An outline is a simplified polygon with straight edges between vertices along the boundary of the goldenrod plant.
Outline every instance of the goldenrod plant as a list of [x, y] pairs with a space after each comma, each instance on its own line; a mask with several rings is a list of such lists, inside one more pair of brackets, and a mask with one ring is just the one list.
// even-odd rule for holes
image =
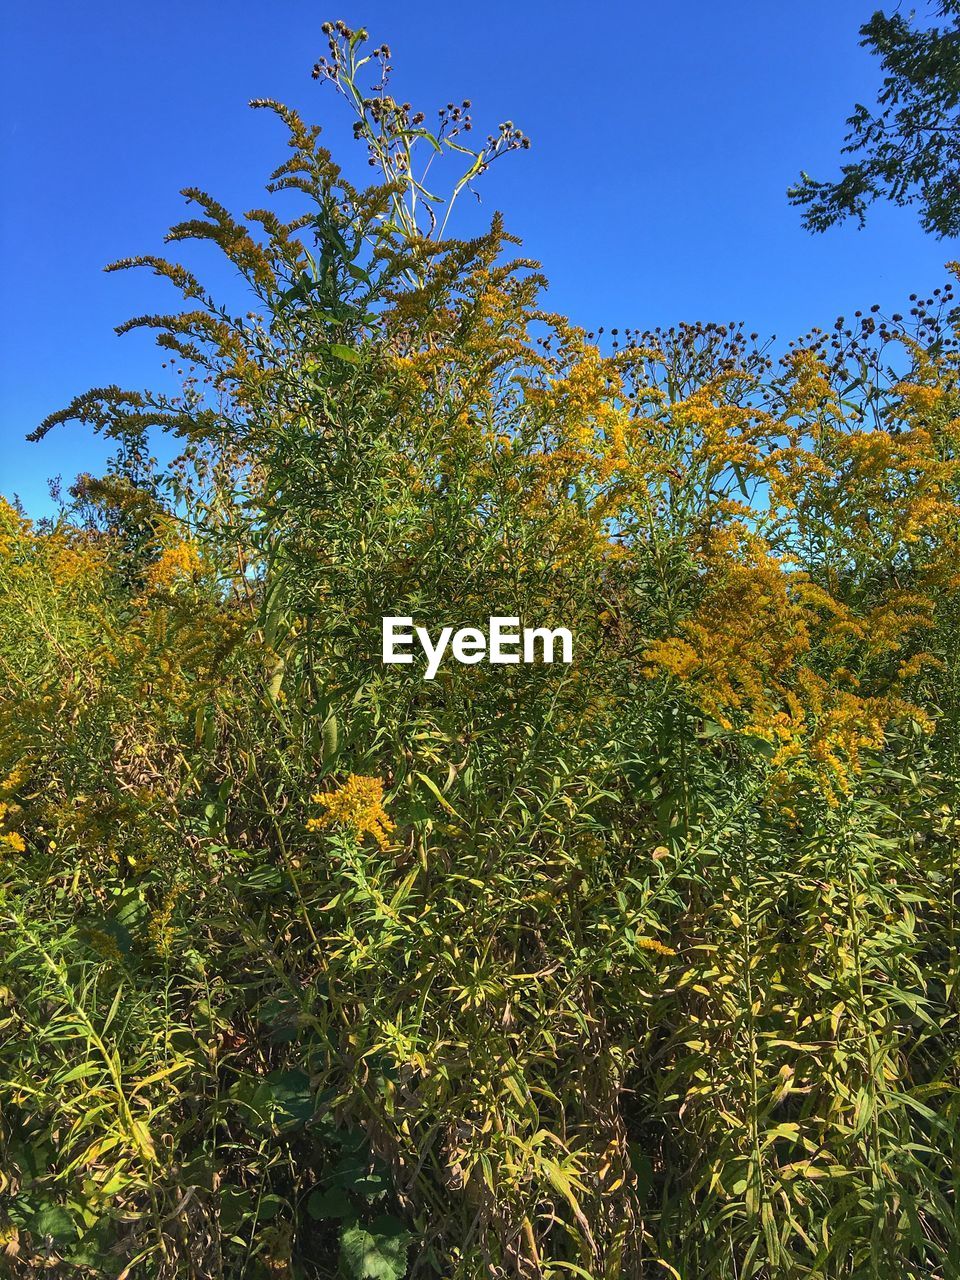
[[[80, 477], [53, 521], [0, 505], [0, 1253], [9, 1276], [400, 1279], [408, 1276], [690, 1280], [947, 1280], [958, 1275], [958, 883], [960, 320], [950, 283], [915, 305], [909, 322], [872, 311], [778, 350], [737, 326], [711, 324], [593, 336], [548, 310], [543, 277], [496, 216], [479, 238], [457, 239], [446, 208], [502, 152], [525, 142], [510, 122], [471, 152], [464, 108], [447, 107], [437, 131], [389, 95], [384, 48], [366, 60], [366, 34], [336, 23], [320, 71], [353, 107], [376, 182], [357, 190], [295, 111], [258, 101], [285, 131], [290, 151], [267, 185], [283, 202], [238, 218], [198, 189], [168, 242], [209, 241], [247, 281], [249, 312], [223, 307], [191, 271], [156, 255], [135, 259], [182, 294], [182, 309], [139, 317], [183, 376], [178, 396], [112, 386], [85, 393], [38, 428], [100, 432], [119, 450], [106, 475]], [[410, 617], [425, 627], [484, 628], [491, 617], [571, 631], [573, 661], [506, 664], [384, 664], [382, 621]], [[444, 206], [419, 165], [423, 153], [456, 164]], [[175, 442], [171, 464], [150, 461], [156, 432]]]

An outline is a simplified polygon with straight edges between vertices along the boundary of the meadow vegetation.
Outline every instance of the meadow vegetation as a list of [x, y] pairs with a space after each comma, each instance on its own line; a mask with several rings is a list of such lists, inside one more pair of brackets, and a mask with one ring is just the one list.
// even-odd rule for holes
[[[446, 107], [436, 129], [388, 94], [389, 54], [337, 23], [317, 73], [351, 104], [375, 184], [355, 188], [296, 112], [262, 101], [290, 143], [263, 208], [238, 219], [201, 190], [168, 241], [208, 241], [246, 280], [250, 311], [234, 315], [185, 267], [156, 256], [116, 264], [150, 270], [184, 300], [174, 312], [138, 317], [183, 376], [176, 396], [107, 386], [84, 394], [38, 429], [94, 430], [117, 442], [108, 474], [79, 477], [56, 520], [33, 521], [12, 501], [0, 505], [0, 1263], [9, 1276], [467, 1278], [945, 1280], [958, 1276], [960, 621], [960, 319], [949, 284], [899, 317], [868, 311], [776, 350], [734, 324], [591, 335], [549, 310], [539, 265], [522, 257], [499, 216], [478, 239], [455, 239], [451, 200], [526, 138], [509, 122], [471, 150], [468, 105]], [[434, 678], [380, 661], [382, 617], [464, 627], [501, 615], [574, 632], [574, 664], [442, 665]], [[430, 156], [452, 173], [442, 202], [423, 177]], [[170, 465], [150, 460], [158, 432], [177, 443]]]

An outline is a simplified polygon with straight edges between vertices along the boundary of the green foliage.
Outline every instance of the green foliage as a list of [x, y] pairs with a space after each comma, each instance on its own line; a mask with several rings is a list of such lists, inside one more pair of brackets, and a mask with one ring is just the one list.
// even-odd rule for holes
[[861, 44], [879, 57], [885, 73], [876, 113], [859, 103], [848, 120], [850, 131], [845, 139], [844, 153], [861, 157], [843, 166], [838, 181], [818, 182], [805, 173], [788, 194], [792, 203], [805, 209], [803, 220], [806, 229], [819, 232], [853, 215], [863, 226], [867, 206], [880, 197], [901, 206], [919, 204], [922, 228], [942, 238], [960, 235], [960, 199], [957, 180], [960, 175], [960, 7], [955, 0], [939, 0], [935, 9], [949, 24], [929, 28], [917, 25], [913, 15], [876, 13], [860, 28]]
[[354, 1280], [398, 1280], [406, 1274], [406, 1258], [411, 1237], [398, 1220], [388, 1215], [381, 1215], [367, 1227], [356, 1223], [344, 1230], [341, 1242], [341, 1255], [345, 1273]]
[[[85, 394], [39, 429], [73, 420], [118, 441], [110, 475], [84, 479], [57, 523], [37, 526], [0, 503], [0, 1180], [4, 1264], [11, 1275], [399, 1280], [400, 1276], [882, 1280], [958, 1273], [957, 1172], [958, 498], [960, 494], [960, 344], [950, 288], [919, 305], [915, 329], [867, 316], [855, 334], [812, 335], [776, 360], [736, 327], [689, 325], [668, 333], [631, 334], [609, 355], [544, 305], [537, 264], [515, 259], [500, 219], [472, 242], [442, 237], [405, 155], [435, 144], [383, 88], [362, 92], [363, 34], [331, 27], [333, 68], [385, 181], [357, 191], [295, 112], [262, 102], [286, 129], [291, 153], [269, 183], [283, 204], [238, 220], [202, 191], [186, 193], [201, 213], [169, 234], [218, 248], [249, 284], [251, 312], [237, 318], [176, 262], [136, 259], [183, 294], [185, 310], [138, 318], [184, 371], [180, 397], [107, 387]], [[391, 613], [468, 626], [499, 613], [573, 630], [574, 665], [442, 666], [436, 680], [379, 662], [380, 617]], [[148, 432], [161, 427], [183, 447], [169, 468], [148, 464]], [[487, 161], [454, 148], [458, 181]]]

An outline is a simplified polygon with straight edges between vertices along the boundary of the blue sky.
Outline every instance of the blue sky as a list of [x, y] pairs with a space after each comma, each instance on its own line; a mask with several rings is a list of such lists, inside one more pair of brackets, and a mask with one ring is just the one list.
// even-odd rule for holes
[[39, 419], [88, 387], [113, 382], [132, 387], [163, 385], [159, 354], [145, 333], [116, 338], [112, 327], [131, 315], [171, 306], [169, 287], [146, 273], [104, 274], [101, 267], [118, 256], [159, 251], [166, 226], [184, 215], [180, 187], [199, 185], [238, 212], [263, 202], [262, 180], [285, 153], [278, 123], [245, 107], [249, 97], [279, 97], [325, 127], [326, 140], [351, 174], [364, 178], [363, 156], [350, 139], [345, 111], [329, 87], [310, 81], [310, 69], [325, 45], [320, 22], [340, 17], [393, 47], [395, 95], [427, 110], [468, 96], [481, 134], [510, 117], [533, 139], [532, 150], [503, 158], [483, 180], [483, 207], [464, 207], [465, 231], [498, 208], [551, 279], [550, 305], [586, 326], [651, 327], [684, 319], [745, 320], [750, 328], [785, 339], [877, 301], [888, 311], [906, 309], [908, 294], [941, 285], [958, 246], [923, 236], [911, 211], [877, 206], [864, 232], [849, 226], [812, 238], [783, 194], [802, 167], [820, 177], [834, 174], [845, 119], [855, 99], [873, 102], [879, 77], [876, 61], [858, 47], [857, 29], [877, 5], [859, 0], [626, 2], [587, 5], [530, 0], [476, 5], [294, 0], [139, 0], [36, 0], [5, 7], [0, 23], [0, 69], [7, 96], [0, 131], [3, 197], [0, 203], [0, 494], [19, 494], [33, 515], [47, 510], [46, 478], [97, 469], [110, 450], [77, 427], [62, 428], [34, 446], [22, 439]]

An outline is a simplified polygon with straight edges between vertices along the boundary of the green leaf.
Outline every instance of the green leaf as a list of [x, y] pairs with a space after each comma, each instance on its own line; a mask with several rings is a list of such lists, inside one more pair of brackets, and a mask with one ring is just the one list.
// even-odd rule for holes
[[254, 1207], [254, 1197], [250, 1191], [231, 1185], [225, 1185], [220, 1188], [218, 1199], [219, 1207], [219, 1218], [221, 1229], [229, 1233], [236, 1232], [247, 1219], [252, 1215]]
[[307, 1200], [306, 1207], [308, 1215], [316, 1220], [323, 1220], [349, 1217], [353, 1211], [350, 1200], [343, 1188], [335, 1187], [324, 1192], [318, 1191], [313, 1192]]
[[341, 1264], [346, 1274], [353, 1280], [401, 1280], [405, 1274], [407, 1253], [413, 1237], [393, 1215], [380, 1215], [368, 1225], [356, 1223], [346, 1228], [341, 1238]]
[[423, 782], [431, 793], [440, 804], [446, 812], [450, 814], [463, 824], [464, 820], [442, 794], [436, 784], [430, 777], [423, 773], [418, 771], [414, 771], [413, 777]]
[[628, 1152], [630, 1163], [636, 1177], [636, 1190], [640, 1203], [644, 1203], [653, 1183], [653, 1166], [651, 1160], [636, 1142], [629, 1142], [628, 1147]]
[[63, 1242], [74, 1239], [78, 1233], [76, 1225], [70, 1213], [64, 1206], [57, 1204], [49, 1204], [40, 1208], [30, 1221], [30, 1231], [35, 1239], [42, 1240], [49, 1235], [56, 1242]]
[[274, 1071], [255, 1089], [250, 1101], [251, 1108], [265, 1119], [269, 1118], [279, 1128], [296, 1127], [306, 1123], [313, 1115], [315, 1098], [308, 1076], [300, 1070]]
[[339, 343], [333, 343], [329, 348], [331, 355], [341, 360], [349, 363], [356, 364], [360, 362], [361, 358], [360, 354], [354, 349]]
[[325, 765], [337, 754], [339, 738], [338, 722], [336, 716], [331, 715], [328, 720], [324, 723], [322, 731], [322, 741], [321, 760]]
[[271, 1221], [283, 1207], [285, 1202], [281, 1196], [274, 1194], [269, 1194], [262, 1197], [257, 1207], [257, 1216], [259, 1221]]
[[129, 956], [132, 950], [133, 940], [131, 933], [124, 925], [117, 920], [110, 917], [97, 917], [83, 924], [80, 935], [88, 941], [96, 940], [99, 934], [105, 934], [115, 942], [118, 950], [123, 956]]
[[303, 1126], [314, 1114], [316, 1098], [308, 1076], [300, 1070], [273, 1071], [265, 1078], [244, 1076], [231, 1087], [230, 1094], [240, 1108], [246, 1123], [251, 1126], [283, 1131]]
[[372, 1169], [366, 1141], [362, 1146], [347, 1150], [330, 1175], [330, 1184], [367, 1197], [375, 1197], [384, 1193], [390, 1189], [390, 1180], [386, 1169], [379, 1160], [374, 1159]]

